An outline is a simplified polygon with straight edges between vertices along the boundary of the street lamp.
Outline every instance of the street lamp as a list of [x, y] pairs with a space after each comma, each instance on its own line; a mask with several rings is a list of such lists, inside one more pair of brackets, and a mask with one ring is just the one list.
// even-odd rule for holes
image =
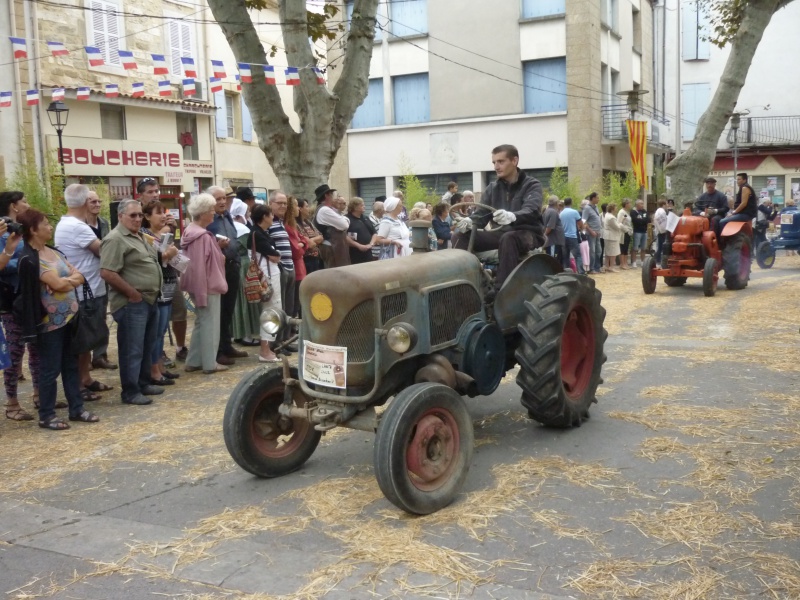
[[747, 110], [742, 112], [735, 112], [731, 114], [731, 123], [730, 125], [733, 132], [733, 156], [734, 162], [733, 166], [734, 182], [734, 197], [736, 197], [737, 191], [737, 179], [736, 175], [738, 171], [738, 130], [740, 126], [741, 116], [748, 114]]
[[66, 181], [63, 157], [63, 152], [62, 133], [68, 122], [69, 108], [61, 101], [55, 101], [50, 103], [47, 109], [48, 116], [50, 123], [56, 130], [58, 138], [59, 150], [59, 161], [61, 172], [62, 186], [64, 190]]

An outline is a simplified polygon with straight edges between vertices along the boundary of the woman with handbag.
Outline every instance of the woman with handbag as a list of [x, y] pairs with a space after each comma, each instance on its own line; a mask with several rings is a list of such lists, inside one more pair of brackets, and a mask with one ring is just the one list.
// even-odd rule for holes
[[188, 211], [193, 220], [183, 234], [181, 241], [183, 251], [190, 260], [188, 268], [181, 276], [180, 283], [182, 290], [188, 292], [195, 306], [195, 323], [187, 356], [185, 370], [191, 372], [202, 370], [206, 375], [229, 369], [228, 367], [217, 363], [216, 359], [220, 336], [220, 316], [221, 296], [228, 288], [225, 276], [225, 259], [214, 234], [206, 229], [214, 220], [216, 200], [212, 195], [205, 193], [190, 198]]
[[[178, 250], [173, 244], [167, 249], [162, 252], [162, 287], [156, 302], [158, 310], [158, 321], [156, 337], [151, 353], [151, 372], [150, 376], [154, 384], [159, 386], [174, 385], [174, 380], [180, 378], [179, 374], [168, 371], [164, 365], [164, 339], [171, 320], [173, 299], [178, 292], [178, 271], [166, 262], [178, 254]], [[158, 200], [148, 204], [143, 210], [144, 216], [142, 226], [140, 230], [156, 247], [160, 246], [163, 235], [173, 234], [171, 228], [166, 225], [168, 217], [165, 208]]]
[[[281, 253], [276, 247], [268, 232], [273, 222], [273, 216], [271, 208], [267, 205], [258, 204], [252, 209], [251, 218], [254, 224], [252, 235], [251, 250], [252, 254], [251, 259], [256, 261], [261, 272], [265, 299], [261, 306], [262, 311], [268, 308], [274, 308], [281, 309], [280, 264]], [[261, 346], [259, 356], [259, 362], [268, 363], [274, 363], [280, 360], [269, 345], [275, 342], [276, 336], [265, 332], [261, 328], [260, 332]]]
[[[8, 419], [20, 421], [33, 420], [33, 416], [21, 408], [18, 399], [18, 383], [26, 345], [26, 341], [22, 339], [20, 327], [13, 314], [12, 306], [18, 292], [19, 281], [18, 274], [18, 263], [24, 244], [21, 233], [4, 231], [0, 239], [2, 250], [0, 254], [0, 314], [12, 365], [3, 372], [6, 397], [5, 414]], [[0, 216], [6, 218], [12, 226], [17, 224], [17, 218], [30, 208], [25, 195], [22, 191], [5, 191], [0, 194]], [[39, 399], [38, 383], [39, 379], [39, 354], [35, 342], [30, 340], [27, 342], [28, 350], [28, 363], [33, 386], [33, 407], [38, 409]], [[57, 409], [66, 407], [65, 402], [58, 402]], [[3, 223], [4, 230], [9, 226]]]
[[98, 417], [85, 409], [80, 391], [77, 357], [72, 351], [71, 344], [74, 329], [72, 325], [79, 311], [78, 299], [75, 289], [85, 282], [84, 277], [53, 248], [46, 243], [52, 238], [53, 228], [41, 211], [30, 209], [19, 217], [26, 245], [19, 260], [19, 273], [20, 283], [19, 294], [14, 302], [14, 313], [20, 324], [23, 338], [35, 337], [41, 360], [39, 388], [40, 392], [39, 426], [51, 430], [69, 429], [69, 424], [56, 417], [57, 378], [60, 374], [69, 409], [69, 420], [87, 423], [95, 423], [99, 421]]

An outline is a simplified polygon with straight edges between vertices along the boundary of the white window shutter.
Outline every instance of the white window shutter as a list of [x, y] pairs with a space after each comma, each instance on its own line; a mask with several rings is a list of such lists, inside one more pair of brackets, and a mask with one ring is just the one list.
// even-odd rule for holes
[[105, 60], [107, 61], [106, 47], [107, 43], [106, 14], [103, 11], [106, 7], [103, 2], [95, 1], [91, 1], [92, 38], [90, 44], [91, 45], [99, 48]]
[[228, 138], [227, 132], [228, 130], [227, 123], [227, 116], [225, 96], [224, 90], [214, 93], [214, 103], [216, 108], [215, 117], [216, 138]]
[[168, 23], [168, 34], [170, 49], [170, 55], [171, 73], [176, 76], [182, 76], [182, 64], [180, 59], [182, 55], [180, 23], [174, 20], [170, 20]]
[[242, 96], [240, 96], [241, 102], [242, 135], [242, 140], [246, 142], [252, 142], [253, 137], [252, 134], [252, 122], [250, 112]]
[[[115, 14], [110, 13], [106, 13], [106, 34], [105, 59], [108, 64], [119, 65], [121, 62], [118, 53], [120, 46], [120, 21], [121, 17]], [[106, 3], [106, 8], [114, 11], [119, 10], [119, 7], [112, 4]]]

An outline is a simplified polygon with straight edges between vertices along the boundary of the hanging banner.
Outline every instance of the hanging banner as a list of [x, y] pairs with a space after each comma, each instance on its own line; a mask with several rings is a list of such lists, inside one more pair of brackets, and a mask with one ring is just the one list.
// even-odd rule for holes
[[646, 165], [647, 125], [647, 121], [634, 121], [630, 119], [626, 121], [631, 158], [633, 171], [637, 179], [638, 184], [642, 187], [646, 187]]

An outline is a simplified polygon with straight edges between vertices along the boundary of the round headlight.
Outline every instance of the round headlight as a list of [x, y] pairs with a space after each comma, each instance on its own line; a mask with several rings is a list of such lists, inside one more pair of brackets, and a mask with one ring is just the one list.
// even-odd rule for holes
[[333, 310], [332, 306], [332, 302], [330, 298], [327, 294], [320, 292], [313, 294], [310, 303], [310, 308], [312, 316], [318, 321], [323, 322], [330, 318]]
[[390, 348], [395, 352], [399, 354], [403, 354], [409, 351], [415, 346], [417, 339], [417, 334], [413, 327], [404, 323], [393, 326], [388, 332], [387, 337], [387, 342]]
[[282, 313], [275, 309], [270, 308], [262, 311], [260, 318], [260, 326], [263, 333], [270, 335], [276, 335], [282, 328], [285, 321]]

